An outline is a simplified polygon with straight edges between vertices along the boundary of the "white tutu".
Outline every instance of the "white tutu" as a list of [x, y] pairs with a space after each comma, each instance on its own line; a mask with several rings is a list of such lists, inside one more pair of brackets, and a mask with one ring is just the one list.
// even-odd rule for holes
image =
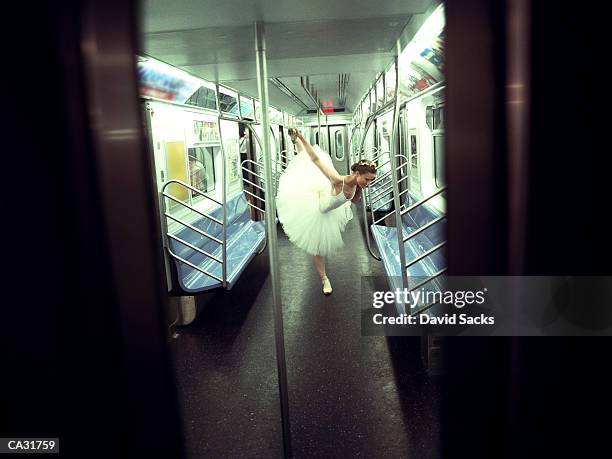
[[[323, 213], [320, 209], [320, 200], [327, 200], [332, 192], [332, 186], [329, 180], [312, 161], [304, 150], [293, 158], [279, 180], [279, 187], [276, 201], [278, 216], [286, 234], [295, 245], [312, 255], [329, 256], [334, 254], [343, 246], [342, 233], [353, 215], [349, 201], [334, 209]], [[329, 154], [315, 145], [314, 148], [321, 160], [333, 165]]]

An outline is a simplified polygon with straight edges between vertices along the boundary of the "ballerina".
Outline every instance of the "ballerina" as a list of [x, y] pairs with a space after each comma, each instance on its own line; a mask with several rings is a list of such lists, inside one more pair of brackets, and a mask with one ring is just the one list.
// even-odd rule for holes
[[280, 178], [277, 199], [277, 208], [278, 216], [284, 230], [291, 242], [312, 256], [314, 266], [321, 278], [324, 294], [328, 295], [332, 293], [332, 286], [326, 274], [325, 258], [335, 254], [343, 246], [342, 233], [353, 215], [350, 206], [350, 202], [360, 202], [362, 188], [367, 187], [376, 175], [375, 162], [363, 160], [351, 166], [351, 175], [342, 176], [335, 169], [329, 154], [316, 146], [312, 146], [298, 130], [290, 129], [289, 134], [298, 152]]

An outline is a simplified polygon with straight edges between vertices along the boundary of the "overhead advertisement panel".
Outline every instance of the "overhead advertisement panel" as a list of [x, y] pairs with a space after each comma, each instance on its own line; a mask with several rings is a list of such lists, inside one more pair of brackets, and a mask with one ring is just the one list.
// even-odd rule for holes
[[184, 71], [149, 57], [143, 58], [139, 56], [138, 63], [138, 74], [140, 87], [139, 89], [141, 96], [165, 100], [182, 104], [186, 102], [195, 91], [202, 86], [210, 87], [215, 90], [215, 86]]
[[439, 82], [444, 80], [444, 30], [445, 22], [443, 5], [440, 5], [425, 22], [413, 39], [402, 52], [399, 57], [400, 79], [400, 96], [405, 97], [410, 97], [427, 88]]

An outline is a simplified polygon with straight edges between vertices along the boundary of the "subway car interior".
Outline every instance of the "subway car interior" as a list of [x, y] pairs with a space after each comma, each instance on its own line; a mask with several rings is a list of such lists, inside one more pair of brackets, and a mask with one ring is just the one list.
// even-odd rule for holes
[[[421, 329], [411, 336], [370, 332], [364, 325], [365, 290], [441, 292], [448, 276], [498, 276], [508, 279], [579, 276], [601, 279], [610, 274], [606, 150], [599, 146], [606, 122], [595, 110], [606, 105], [590, 83], [601, 81], [602, 17], [594, 9], [525, 0], [335, 0], [178, 1], [102, 2], [91, 0], [47, 2], [30, 24], [35, 45], [20, 43], [9, 50], [7, 96], [15, 101], [7, 151], [5, 212], [10, 265], [5, 339], [6, 360], [1, 438], [58, 437], [62, 455], [80, 457], [397, 457], [416, 458], [609, 456], [605, 417], [611, 408], [608, 342], [612, 313], [592, 304], [612, 304], [610, 281], [585, 298], [574, 318], [594, 336], [444, 336]], [[342, 227], [343, 248], [324, 258], [323, 275], [314, 254], [303, 250], [281, 211], [282, 193], [311, 185], [303, 170], [333, 170], [346, 221]], [[430, 318], [444, 314], [436, 301], [408, 310], [405, 301], [389, 302], [391, 314]], [[365, 186], [357, 180], [352, 196], [344, 191], [364, 165], [374, 171]], [[308, 204], [295, 199], [294, 214], [303, 216], [302, 234], [320, 230], [307, 227]], [[35, 203], [20, 197], [28, 180], [37, 191]]]

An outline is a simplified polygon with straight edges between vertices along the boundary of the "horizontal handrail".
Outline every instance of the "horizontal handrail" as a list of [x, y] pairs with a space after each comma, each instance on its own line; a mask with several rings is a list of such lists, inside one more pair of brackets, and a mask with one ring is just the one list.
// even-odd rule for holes
[[217, 262], [222, 264], [223, 262], [222, 260], [207, 252], [194, 245], [193, 245], [188, 242], [169, 233], [168, 232], [167, 236], [172, 239], [192, 249], [197, 251], [202, 254], [212, 259]]
[[[381, 176], [382, 182], [373, 182], [375, 186], [378, 185], [378, 189], [374, 190], [373, 193], [377, 193], [378, 192], [385, 187], [389, 186], [389, 185], [393, 186], [392, 178], [390, 177], [386, 177], [382, 178]], [[403, 181], [407, 180], [408, 176], [407, 175], [397, 180], [399, 184]], [[386, 194], [386, 191], [381, 193], [382, 194]], [[372, 183], [371, 183], [369, 187], [372, 187]]]
[[[392, 198], [386, 201], [381, 205], [380, 206], [373, 209], [372, 208], [372, 212], [376, 212], [387, 204], [391, 203], [392, 202], [394, 198]], [[400, 198], [401, 196], [409, 191], [408, 189], [405, 190], [399, 193]]]
[[377, 159], [383, 155], [388, 154], [390, 155], [391, 152], [389, 151], [383, 151], [381, 152], [380, 152], [371, 159], [373, 161], [377, 160]]
[[215, 237], [210, 235], [188, 223], [182, 221], [166, 212], [165, 216], [175, 221], [180, 224], [185, 226], [198, 233], [220, 244], [224, 244], [224, 242], [220, 240]]
[[[271, 160], [272, 168], [272, 178], [277, 181], [284, 171], [282, 168], [284, 165], [284, 163], [275, 160]], [[264, 166], [263, 162], [258, 162], [257, 165], [259, 167], [258, 171], [265, 173]], [[253, 174], [260, 178], [262, 182], [265, 182], [265, 177], [255, 174]], [[249, 170], [243, 168], [243, 170]]]
[[182, 181], [175, 179], [173, 179], [166, 182], [165, 183], [162, 189], [162, 192], [164, 192], [165, 188], [171, 184], [175, 183], [176, 184], [181, 185], [205, 197], [222, 206], [223, 206], [223, 203], [207, 195], [200, 190]]
[[173, 253], [170, 249], [171, 248], [167, 248], [168, 251], [171, 256], [176, 259], [188, 265], [204, 274], [213, 278], [223, 283], [223, 279], [220, 277], [208, 272], [192, 263], [177, 255]]
[[385, 214], [374, 221], [373, 222], [372, 224], [375, 225], [384, 220], [389, 216], [394, 213], [394, 210], [391, 210], [391, 211]]
[[431, 199], [445, 191], [447, 187], [445, 186], [444, 186], [437, 191], [431, 195], [421, 200], [407, 208], [401, 211], [401, 215], [403, 215], [413, 210]]
[[436, 305], [440, 303], [435, 301], [430, 303], [429, 303], [421, 308], [418, 309], [409, 313], [409, 316], [414, 316], [422, 313]]
[[247, 202], [247, 206], [248, 204], [249, 206], [254, 208], [260, 211], [261, 212], [265, 213], [266, 211], [251, 203]]
[[252, 193], [248, 191], [243, 189], [244, 192], [255, 198], [256, 198], [265, 203], [265, 198], [263, 198]]
[[442, 274], [447, 271], [448, 267], [445, 267], [437, 272], [431, 276], [430, 276], [423, 281], [418, 283], [417, 285], [410, 289], [410, 291], [414, 291], [438, 277]]
[[364, 147], [362, 150], [362, 152], [368, 151], [375, 152], [379, 152], [380, 150], [376, 147]]
[[250, 174], [260, 178], [260, 179], [264, 180], [264, 177], [252, 171], [245, 167], [240, 168], [245, 172], [250, 173]]
[[[395, 212], [395, 209], [392, 210], [383, 215], [379, 218], [373, 221], [372, 225], [373, 224], [375, 225], [384, 220], [389, 216]], [[374, 199], [370, 198], [370, 204], [374, 203], [372, 202], [377, 202], [382, 196], [391, 192], [391, 190], [387, 185], [386, 191], [382, 192]], [[402, 182], [404, 180], [408, 178], [408, 176], [406, 176], [398, 180], [398, 184]], [[408, 189], [403, 191], [399, 194], [400, 198], [402, 194], [409, 191]], [[400, 206], [400, 210], [401, 208], [403, 206]]]
[[243, 181], [265, 192], [264, 188], [245, 178], [243, 178]]
[[[372, 181], [373, 182], [369, 185], [371, 186], [384, 178], [388, 176], [392, 173], [392, 170], [390, 170], [386, 172], [386, 173], [379, 177], [376, 177], [376, 179]], [[396, 166], [396, 171], [401, 169], [404, 166], [398, 166], [397, 168]]]
[[412, 232], [402, 240], [406, 242], [434, 225], [440, 221], [446, 218], [446, 215], [442, 215], [442, 216], [435, 219], [425, 225], [421, 227], [419, 227], [419, 229]]
[[[382, 196], [392, 192], [393, 183], [391, 179], [388, 181], [383, 183], [378, 189], [373, 192], [374, 196], [369, 196], [370, 201], [374, 201], [379, 200]], [[407, 175], [398, 180], [398, 184], [408, 179]]]
[[[388, 176], [392, 172], [392, 168], [390, 170], [386, 172], [381, 176], [376, 176], [370, 185], [375, 184], [375, 183]], [[390, 163], [391, 162], [391, 158], [390, 157], [389, 161], [377, 166], [377, 170], [378, 169]], [[401, 157], [407, 160], [407, 156], [400, 154], [396, 154], [395, 156], [396, 158]], [[400, 165], [396, 167], [396, 171], [398, 171], [402, 168], [406, 166], [402, 164], [401, 164]]]
[[[388, 194], [392, 192], [393, 183], [389, 179], [382, 187], [375, 191], [375, 196], [369, 196], [367, 199], [369, 200], [370, 204], [379, 201], [383, 196]], [[376, 224], [386, 218], [394, 212], [394, 210], [392, 210], [380, 218], [374, 221], [373, 224]], [[406, 175], [398, 180], [398, 184], [409, 179], [408, 175]], [[407, 189], [399, 193], [400, 198], [404, 194], [411, 190]], [[373, 212], [378, 210], [390, 201], [387, 201], [386, 203], [372, 211]], [[402, 154], [398, 156], [403, 156]], [[404, 166], [399, 166], [400, 168]], [[402, 206], [401, 205], [400, 210]]]
[[205, 213], [200, 211], [194, 207], [185, 203], [171, 195], [167, 194], [165, 191], [161, 193], [163, 196], [172, 200], [186, 207], [202, 216], [222, 225], [223, 223], [222, 221]]
[[263, 167], [262, 164], [257, 161], [254, 161], [250, 159], [246, 159], [241, 162], [241, 167], [244, 167], [244, 164], [247, 163], [252, 164], [259, 167]]
[[405, 268], [408, 268], [413, 265], [417, 263], [442, 247], [447, 244], [447, 241], [443, 241], [443, 242], [437, 245], [425, 252], [421, 255], [407, 264], [406, 264]]
[[[261, 158], [257, 160], [257, 163], [256, 163], [258, 167], [264, 167], [263, 158], [262, 160]], [[275, 159], [271, 159], [272, 164], [282, 164], [282, 162]], [[242, 162], [249, 161], [250, 160], [246, 160]]]
[[[380, 185], [377, 189], [373, 191], [372, 195], [368, 195], [368, 200], [369, 198], [370, 202], [375, 201], [376, 201], [382, 197], [382, 196], [387, 194], [391, 192], [392, 191], [392, 187], [393, 185], [391, 180], [389, 180], [389, 181]], [[370, 187], [372, 186], [371, 184]]]
[[390, 159], [384, 163], [380, 164], [376, 166], [377, 169], [381, 168], [391, 163], [391, 159]]

